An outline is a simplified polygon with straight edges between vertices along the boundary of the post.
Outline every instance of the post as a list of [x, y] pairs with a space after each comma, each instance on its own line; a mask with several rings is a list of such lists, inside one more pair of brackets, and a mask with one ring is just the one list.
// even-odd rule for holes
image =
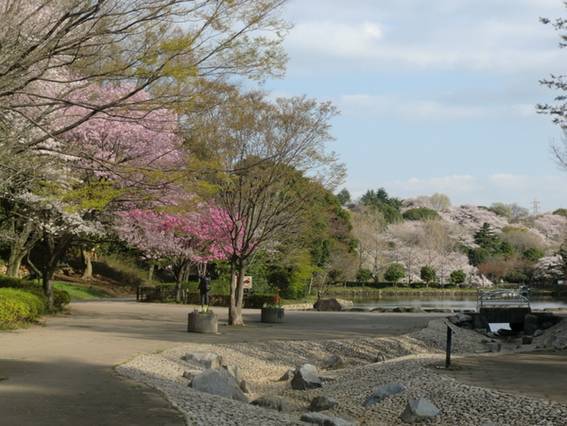
[[446, 355], [445, 368], [450, 368], [451, 364], [451, 356], [452, 336], [452, 330], [448, 325], [447, 327], [447, 331], [446, 350]]

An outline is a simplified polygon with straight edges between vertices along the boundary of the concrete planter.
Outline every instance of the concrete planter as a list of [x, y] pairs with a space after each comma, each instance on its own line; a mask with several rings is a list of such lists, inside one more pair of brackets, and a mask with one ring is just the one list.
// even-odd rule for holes
[[261, 309], [261, 322], [268, 323], [280, 323], [284, 322], [284, 309], [282, 308], [265, 307]]
[[212, 312], [200, 312], [196, 310], [188, 314], [188, 324], [187, 331], [192, 332], [212, 334], [218, 334], [218, 319], [216, 315]]

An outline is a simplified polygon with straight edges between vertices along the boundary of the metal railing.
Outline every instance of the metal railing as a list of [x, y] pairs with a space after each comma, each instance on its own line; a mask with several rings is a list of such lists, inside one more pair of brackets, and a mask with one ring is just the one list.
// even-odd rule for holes
[[529, 291], [525, 288], [521, 288], [519, 289], [500, 289], [485, 291], [479, 291], [477, 299], [477, 309], [492, 307], [525, 307], [530, 308]]

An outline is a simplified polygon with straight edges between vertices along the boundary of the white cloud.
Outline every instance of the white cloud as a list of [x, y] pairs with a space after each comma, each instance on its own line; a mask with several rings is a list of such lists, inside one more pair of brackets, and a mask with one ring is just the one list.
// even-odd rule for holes
[[[534, 1], [522, 4], [511, 14], [510, 3], [506, 9], [504, 4], [479, 9], [477, 2], [451, 0], [455, 7], [446, 8], [446, 1], [422, 2], [364, 2], [347, 13], [338, 2], [316, 2], [324, 10], [313, 17], [314, 9], [304, 6], [308, 16], [301, 16], [299, 3], [294, 6], [297, 11], [296, 26], [292, 31], [286, 43], [292, 63], [311, 64], [326, 63], [338, 67], [361, 67], [379, 70], [390, 68], [454, 69], [507, 71], [552, 69], [563, 61], [563, 55], [556, 46], [557, 34], [549, 28], [538, 22], [539, 15], [550, 12], [549, 7], [537, 7]], [[561, 2], [557, 0], [556, 10], [561, 11]], [[334, 18], [327, 17], [333, 12]]]
[[336, 101], [345, 115], [384, 117], [394, 116], [409, 120], [457, 120], [502, 117], [524, 117], [535, 115], [535, 106], [527, 104], [499, 105], [481, 104], [461, 104], [453, 102], [446, 102], [437, 100], [417, 99], [405, 99], [398, 96], [386, 95], [350, 94], [341, 97]]
[[287, 42], [289, 46], [295, 47], [305, 52], [312, 52], [326, 56], [342, 58], [357, 58], [364, 57], [374, 50], [383, 36], [383, 31], [380, 25], [374, 22], [363, 21], [354, 25], [345, 23], [324, 21], [325, 22], [311, 21], [309, 22], [301, 22], [296, 25], [288, 37]]

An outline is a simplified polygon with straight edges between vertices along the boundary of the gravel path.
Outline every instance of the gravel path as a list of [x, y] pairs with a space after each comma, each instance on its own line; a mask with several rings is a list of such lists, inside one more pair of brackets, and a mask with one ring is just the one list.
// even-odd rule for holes
[[[526, 396], [466, 385], [440, 372], [436, 367], [442, 364], [446, 323], [442, 320], [434, 320], [423, 330], [399, 337], [312, 341], [279, 341], [209, 345], [190, 344], [174, 348], [158, 354], [140, 356], [117, 368], [119, 373], [159, 389], [177, 407], [185, 414], [188, 424], [243, 425], [266, 425], [301, 424], [299, 417], [308, 410], [309, 402], [321, 394], [338, 400], [338, 406], [324, 414], [357, 420], [362, 425], [401, 424], [400, 415], [409, 399], [422, 397], [430, 400], [441, 410], [441, 414], [430, 423], [448, 425], [563, 425], [567, 416], [567, 405]], [[266, 395], [277, 395], [286, 399], [290, 408], [288, 413], [282, 413], [194, 391], [189, 386], [189, 380], [182, 377], [184, 371], [195, 368], [180, 359], [187, 353], [198, 351], [213, 352], [222, 356], [225, 363], [240, 366], [243, 377], [252, 385], [251, 399]], [[345, 368], [332, 371], [321, 371], [324, 383], [322, 388], [305, 391], [292, 390], [287, 382], [277, 381], [288, 369], [305, 362], [318, 365], [331, 354], [341, 355], [345, 362]], [[470, 330], [455, 328], [455, 353], [486, 353], [486, 338]], [[375, 386], [397, 383], [406, 385], [407, 391], [387, 399], [370, 408], [364, 408], [363, 403]]]

